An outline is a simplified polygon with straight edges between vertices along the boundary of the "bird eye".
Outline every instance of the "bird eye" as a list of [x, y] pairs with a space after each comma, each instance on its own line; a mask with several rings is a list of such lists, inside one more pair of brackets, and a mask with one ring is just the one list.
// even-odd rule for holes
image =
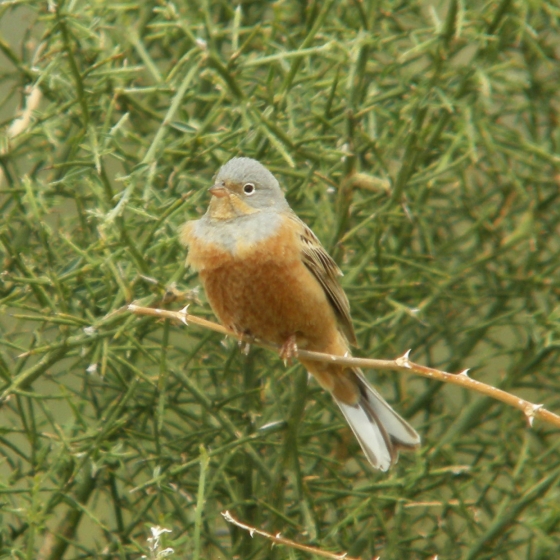
[[255, 185], [252, 183], [246, 183], [243, 187], [243, 191], [246, 195], [250, 196], [250, 195], [254, 194], [255, 190]]

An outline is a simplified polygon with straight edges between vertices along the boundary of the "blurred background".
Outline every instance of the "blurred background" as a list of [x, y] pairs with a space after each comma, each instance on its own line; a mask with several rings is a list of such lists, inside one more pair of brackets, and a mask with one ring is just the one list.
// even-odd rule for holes
[[[125, 307], [131, 302], [213, 316], [176, 236], [179, 225], [204, 213], [213, 176], [220, 165], [237, 154], [257, 158], [277, 175], [294, 210], [310, 225], [342, 269], [360, 346], [355, 355], [391, 359], [412, 348], [412, 360], [454, 373], [470, 367], [470, 376], [560, 412], [559, 222], [560, 218], [560, 11], [554, 1], [332, 1], [89, 1], [3, 2], [0, 13], [0, 556], [18, 558], [154, 558], [169, 546], [177, 558], [308, 559], [310, 554], [278, 546], [223, 521], [225, 509], [247, 524], [329, 551], [362, 558], [554, 559], [560, 547], [560, 440], [558, 429], [538, 421], [530, 428], [521, 412], [468, 391], [408, 375], [367, 371], [366, 375], [422, 435], [423, 445], [386, 474], [371, 469], [332, 400], [296, 363], [286, 368], [275, 354], [255, 347], [245, 356], [234, 341], [200, 328], [132, 316]], [[168, 528], [155, 551], [153, 527]]]

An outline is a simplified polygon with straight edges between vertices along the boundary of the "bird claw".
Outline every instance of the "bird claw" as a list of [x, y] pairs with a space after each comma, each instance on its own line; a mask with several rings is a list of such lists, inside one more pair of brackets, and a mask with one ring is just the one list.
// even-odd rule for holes
[[296, 335], [291, 335], [283, 344], [279, 350], [279, 354], [285, 365], [290, 365], [293, 358], [297, 356], [298, 352], [298, 348], [296, 339]]
[[246, 356], [250, 353], [251, 345], [251, 343], [242, 340], [238, 340], [238, 345], [240, 349], [241, 352]]
[[238, 345], [242, 353], [247, 356], [249, 354], [251, 346], [256, 340], [256, 339], [249, 330], [242, 331], [234, 327], [231, 330], [244, 337], [244, 340], [238, 339]]

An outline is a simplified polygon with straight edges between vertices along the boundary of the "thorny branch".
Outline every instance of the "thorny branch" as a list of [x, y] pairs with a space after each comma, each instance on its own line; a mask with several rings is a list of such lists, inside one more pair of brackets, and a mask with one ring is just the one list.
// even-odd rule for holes
[[240, 528], [249, 532], [252, 537], [255, 533], [268, 539], [277, 544], [281, 544], [319, 556], [336, 560], [360, 560], [343, 553], [339, 554], [326, 551], [313, 547], [303, 545], [289, 539], [279, 536], [281, 534], [273, 535], [264, 531], [245, 524], [234, 518], [229, 511], [223, 511], [222, 515], [226, 521], [235, 525]]
[[[409, 359], [409, 351], [394, 360], [386, 360], [359, 358], [348, 356], [338, 356], [298, 349], [296, 357], [323, 362], [330, 362], [357, 367], [411, 372], [424, 377], [461, 386], [503, 402], [522, 411], [532, 427], [534, 419], [538, 418], [548, 423], [560, 428], [560, 416], [544, 408], [542, 404], [535, 404], [502, 390], [468, 377], [468, 369], [455, 374], [416, 364]], [[237, 334], [218, 324], [188, 313], [186, 307], [179, 311], [172, 311], [160, 309], [143, 307], [132, 304], [127, 309], [136, 314], [176, 320], [185, 324], [192, 323], [238, 339], [249, 344], [254, 344], [278, 351], [279, 347], [268, 342]]]

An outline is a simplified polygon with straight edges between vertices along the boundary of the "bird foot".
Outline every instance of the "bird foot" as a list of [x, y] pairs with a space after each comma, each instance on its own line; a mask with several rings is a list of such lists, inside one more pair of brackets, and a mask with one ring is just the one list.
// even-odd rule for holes
[[297, 340], [295, 335], [291, 335], [283, 344], [279, 350], [279, 354], [285, 365], [290, 365], [293, 358], [297, 356], [298, 352]]
[[238, 340], [238, 345], [242, 353], [247, 356], [250, 352], [251, 344], [255, 342], [256, 338], [252, 334], [250, 331], [242, 331], [237, 330], [233, 331], [241, 335], [246, 339], [244, 340]]

